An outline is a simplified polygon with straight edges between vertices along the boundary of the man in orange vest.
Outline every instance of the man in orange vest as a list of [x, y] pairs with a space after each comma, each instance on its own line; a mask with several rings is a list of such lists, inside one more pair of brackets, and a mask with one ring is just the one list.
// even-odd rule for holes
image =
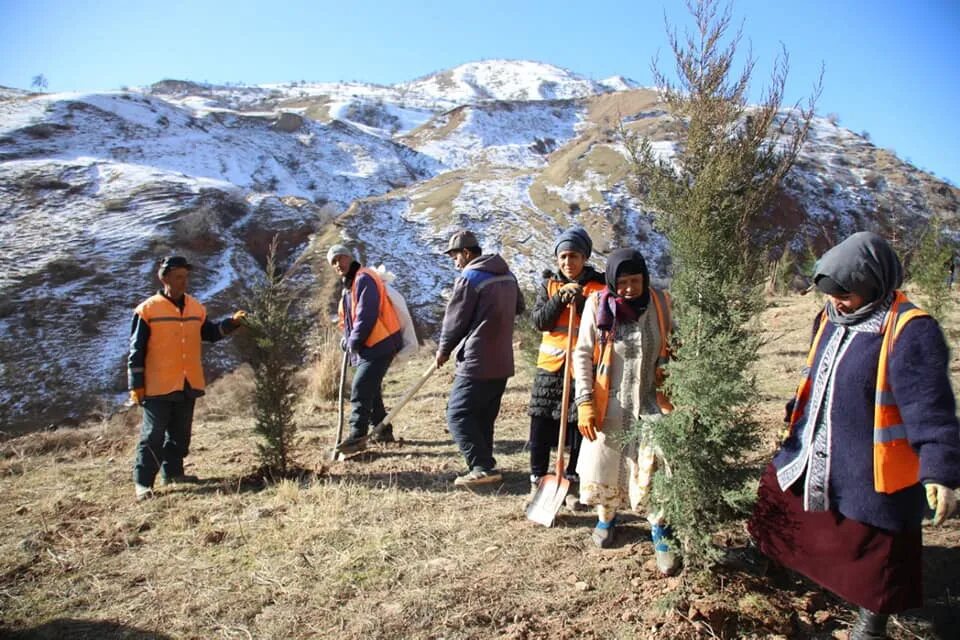
[[132, 323], [128, 364], [128, 384], [131, 400], [143, 407], [143, 422], [133, 473], [137, 501], [151, 497], [153, 484], [158, 471], [162, 472], [162, 482], [166, 484], [196, 481], [197, 477], [184, 475], [183, 461], [188, 453], [191, 436], [193, 411], [196, 398], [204, 394], [205, 383], [201, 360], [201, 341], [215, 342], [240, 327], [246, 315], [242, 310], [219, 322], [210, 321], [202, 304], [186, 292], [191, 265], [183, 256], [169, 256], [162, 259], [158, 272], [163, 288], [136, 307]]
[[[383, 282], [374, 270], [362, 267], [347, 247], [337, 244], [328, 249], [327, 260], [341, 279], [343, 287], [338, 310], [339, 324], [343, 332], [342, 347], [352, 355], [352, 363], [356, 368], [352, 383], [350, 400], [352, 406], [349, 435], [336, 449], [342, 453], [352, 453], [364, 447], [370, 426], [378, 424], [386, 415], [382, 394], [382, 381], [393, 359], [403, 346], [401, 326]], [[392, 426], [388, 425], [382, 433], [372, 434], [379, 442], [393, 441]]]

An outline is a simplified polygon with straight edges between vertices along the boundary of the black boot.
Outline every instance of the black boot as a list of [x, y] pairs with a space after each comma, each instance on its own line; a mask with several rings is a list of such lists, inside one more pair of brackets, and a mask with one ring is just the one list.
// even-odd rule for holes
[[888, 615], [875, 613], [861, 607], [859, 610], [858, 619], [850, 631], [848, 640], [884, 640], [888, 637], [886, 633]]

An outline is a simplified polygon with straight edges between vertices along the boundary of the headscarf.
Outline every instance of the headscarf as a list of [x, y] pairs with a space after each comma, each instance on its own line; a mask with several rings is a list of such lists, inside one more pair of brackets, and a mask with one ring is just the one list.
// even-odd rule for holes
[[572, 250], [581, 253], [587, 260], [591, 256], [592, 250], [592, 240], [584, 228], [578, 226], [574, 226], [562, 232], [555, 242], [554, 251], [555, 257], [562, 251]]
[[834, 295], [845, 292], [854, 293], [863, 297], [866, 304], [850, 314], [840, 314], [832, 304], [828, 304], [828, 313], [831, 321], [837, 324], [854, 325], [869, 317], [877, 308], [884, 304], [893, 292], [902, 285], [903, 273], [900, 261], [893, 249], [881, 236], [871, 232], [857, 232], [826, 252], [816, 263], [814, 281], [820, 291]]
[[[607, 323], [612, 323], [614, 315], [619, 322], [632, 322], [645, 312], [650, 301], [649, 274], [644, 258], [639, 252], [633, 249], [619, 249], [612, 252], [608, 257], [605, 275], [607, 290], [601, 297], [601, 304], [598, 313], [597, 327], [606, 328]], [[627, 300], [618, 296], [616, 292], [616, 281], [619, 276], [642, 274], [644, 278], [644, 291], [642, 295], [632, 300]]]

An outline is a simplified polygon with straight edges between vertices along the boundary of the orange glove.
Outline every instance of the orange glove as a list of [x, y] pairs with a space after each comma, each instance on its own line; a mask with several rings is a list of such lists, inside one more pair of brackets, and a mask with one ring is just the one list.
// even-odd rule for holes
[[142, 404], [145, 397], [145, 388], [136, 388], [131, 390], [130, 391], [130, 402], [137, 405]]
[[577, 406], [578, 420], [578, 429], [583, 436], [590, 441], [596, 440], [598, 430], [600, 430], [596, 424], [596, 416], [593, 401], [589, 400]]

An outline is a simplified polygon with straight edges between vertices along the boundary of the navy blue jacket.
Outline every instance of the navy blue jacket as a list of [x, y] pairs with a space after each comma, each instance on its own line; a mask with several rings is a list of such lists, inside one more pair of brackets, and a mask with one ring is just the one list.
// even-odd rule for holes
[[[895, 531], [918, 527], [922, 520], [926, 504], [924, 490], [920, 483], [892, 494], [881, 494], [874, 490], [873, 463], [873, 435], [876, 377], [882, 338], [880, 333], [859, 332], [850, 338], [851, 343], [836, 367], [830, 418], [832, 426], [830, 445], [829, 496], [831, 507], [847, 517], [873, 526]], [[937, 482], [952, 488], [960, 487], [960, 428], [955, 413], [955, 401], [949, 377], [949, 351], [937, 322], [932, 317], [921, 317], [908, 322], [897, 339], [889, 364], [892, 391], [906, 427], [908, 440], [920, 457], [920, 482]], [[801, 446], [796, 436], [804, 425], [798, 424], [792, 435], [781, 445], [773, 463], [779, 470], [799, 454]], [[814, 371], [836, 326], [829, 322], [820, 341], [814, 364]]]

